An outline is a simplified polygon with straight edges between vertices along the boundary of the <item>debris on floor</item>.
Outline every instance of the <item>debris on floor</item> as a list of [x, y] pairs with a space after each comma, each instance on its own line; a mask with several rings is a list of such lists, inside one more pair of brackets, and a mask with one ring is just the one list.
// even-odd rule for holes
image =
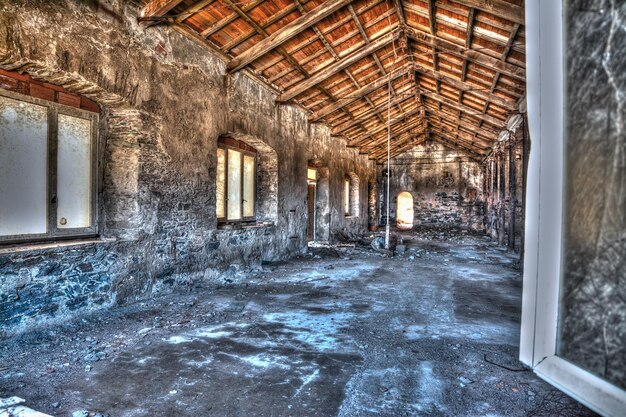
[[572, 416], [587, 417], [595, 415], [568, 397], [554, 397], [551, 387], [526, 369], [517, 359], [521, 297], [521, 275], [513, 266], [517, 257], [475, 235], [447, 233], [446, 240], [426, 239], [419, 233], [401, 232], [405, 252], [387, 258], [363, 242], [352, 247], [323, 245], [309, 248], [310, 255], [288, 261], [264, 264], [261, 270], [228, 284], [215, 287], [194, 286], [193, 291], [164, 295], [113, 310], [96, 312], [69, 322], [49, 325], [0, 342], [0, 392], [25, 398], [31, 407], [58, 417], [148, 417], [165, 415], [215, 417], [258, 416], [337, 417], [466, 416], [548, 417], [560, 409], [576, 410]]

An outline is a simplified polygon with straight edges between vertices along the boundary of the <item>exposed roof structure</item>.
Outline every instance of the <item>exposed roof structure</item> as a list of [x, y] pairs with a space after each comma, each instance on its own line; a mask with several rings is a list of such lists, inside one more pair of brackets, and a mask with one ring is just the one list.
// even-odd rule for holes
[[487, 155], [510, 115], [518, 112], [518, 103], [525, 93], [525, 41], [523, 0], [242, 0], [145, 0], [141, 21], [170, 24], [198, 39], [227, 59], [227, 70], [232, 73], [247, 68], [260, 79], [277, 89], [279, 102], [295, 102], [309, 110], [311, 122], [326, 122], [334, 135], [345, 137], [349, 145], [379, 161], [387, 157], [388, 119], [391, 125], [391, 156], [397, 155], [430, 138], [479, 160]]

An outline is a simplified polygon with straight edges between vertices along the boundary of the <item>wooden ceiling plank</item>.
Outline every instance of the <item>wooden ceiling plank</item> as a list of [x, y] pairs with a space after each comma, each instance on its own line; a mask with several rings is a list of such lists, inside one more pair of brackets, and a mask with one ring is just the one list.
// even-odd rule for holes
[[489, 101], [511, 110], [515, 110], [517, 107], [515, 101], [510, 101], [502, 98], [490, 92], [482, 91], [477, 87], [467, 82], [461, 81], [457, 79], [426, 67], [416, 62], [415, 67], [419, 72], [437, 80], [437, 79], [448, 85], [453, 87], [466, 93], [474, 95], [482, 100]]
[[456, 138], [452, 138], [448, 135], [433, 130], [431, 131], [433, 139], [445, 145], [451, 145], [453, 148], [456, 147], [456, 149], [472, 155], [479, 156], [484, 156], [488, 153], [486, 151], [463, 144], [459, 142]]
[[402, 0], [394, 0], [395, 7], [399, 22], [402, 27], [406, 26], [406, 22], [403, 7]]
[[431, 45], [435, 45], [440, 50], [439, 54], [444, 53], [448, 53], [455, 56], [472, 61], [496, 71], [521, 81], [525, 83], [525, 69], [498, 59], [479, 51], [472, 49], [467, 50], [462, 46], [438, 36], [436, 36], [415, 28], [412, 28], [406, 32], [413, 39], [418, 42], [426, 42]]
[[179, 4], [183, 0], [151, 0], [145, 5], [140, 14], [144, 19], [162, 17]]
[[197, 1], [186, 9], [182, 13], [178, 14], [175, 20], [177, 23], [181, 23], [190, 17], [201, 11], [206, 7], [211, 4], [214, 0], [201, 0]]
[[[369, 136], [372, 136], [379, 132], [383, 131], [387, 128], [387, 124], [383, 124], [369, 131], [367, 135], [362, 135], [352, 139], [348, 142], [351, 144], [357, 144], [361, 140], [365, 139]], [[420, 108], [416, 107], [411, 110], [404, 113], [394, 118], [390, 121], [389, 126], [393, 126], [398, 123], [404, 121], [408, 117], [414, 115], [420, 111]]]
[[[374, 142], [367, 143], [359, 146], [362, 151], [368, 153], [374, 151], [378, 148], [384, 149], [386, 152], [387, 144], [387, 138], [385, 135], [384, 139]], [[390, 137], [390, 144], [393, 145], [404, 138], [429, 133], [424, 129], [420, 128], [420, 129], [413, 131], [407, 131], [401, 134]]]
[[[332, 128], [333, 135], [338, 135], [357, 124], [362, 122], [373, 115], [380, 110], [375, 106], [358, 115], [351, 120], [349, 120], [336, 127]], [[402, 95], [392, 100], [391, 105], [394, 106], [408, 100], [412, 98], [410, 97]], [[386, 123], [386, 119], [383, 119], [382, 123]], [[385, 107], [386, 109], [386, 102]]]
[[271, 50], [276, 48], [316, 23], [332, 14], [338, 10], [352, 2], [354, 0], [330, 0], [323, 3], [310, 12], [303, 15], [286, 25], [233, 59], [227, 66], [227, 71], [231, 73], [239, 70]]
[[[212, 35], [221, 30], [226, 26], [234, 21], [240, 16], [236, 13], [234, 13], [229, 16], [222, 19], [213, 25], [199, 33], [201, 37], [207, 38]], [[266, 0], [256, 0], [251, 3], [247, 4], [241, 8], [244, 12], [247, 12], [258, 6], [260, 4]]]
[[[294, 11], [297, 7], [295, 3], [294, 4], [282, 9], [277, 13], [271, 16], [263, 22], [259, 24], [264, 30], [286, 16]], [[249, 39], [257, 33], [253, 30], [248, 33], [235, 39], [224, 45], [222, 49], [226, 52], [230, 51]]]
[[424, 97], [425, 96], [434, 100], [442, 104], [456, 109], [475, 117], [483, 120], [495, 126], [504, 128], [506, 126], [506, 122], [489, 115], [485, 114], [481, 114], [479, 110], [474, 109], [463, 104], [458, 103], [441, 95], [428, 93], [424, 93]]
[[[405, 123], [402, 127], [391, 132], [391, 139], [398, 137], [408, 132], [413, 129], [418, 129], [415, 133], [420, 133], [426, 130], [421, 125], [421, 121], [417, 120]], [[373, 137], [373, 139], [370, 139], [353, 144], [352, 140], [349, 142], [350, 146], [356, 146], [367, 149], [386, 144], [387, 140], [387, 134], [385, 131], [381, 131], [385, 134], [378, 137]]]
[[[392, 158], [396, 156], [400, 155], [408, 150], [413, 148], [427, 141], [429, 137], [427, 133], [422, 133], [412, 137], [410, 136], [401, 141], [394, 144], [391, 148], [390, 157]], [[387, 157], [387, 152], [386, 147], [382, 149], [370, 154], [375, 160], [382, 161], [386, 161]]]
[[465, 6], [478, 9], [490, 13], [494, 15], [511, 21], [516, 23], [523, 24], [525, 23], [525, 14], [524, 7], [515, 5], [504, 0], [453, 0], [456, 2]]
[[367, 45], [342, 58], [342, 60], [328, 66], [313, 74], [310, 78], [299, 83], [279, 96], [277, 102], [285, 102], [295, 97], [301, 93], [315, 86], [326, 79], [360, 60], [392, 42], [397, 38], [397, 34], [391, 32], [384, 35]]
[[315, 122], [345, 106], [349, 105], [358, 100], [387, 85], [390, 80], [392, 81], [403, 76], [403, 75], [407, 74], [411, 67], [407, 65], [395, 71], [390, 73], [386, 76], [377, 79], [373, 82], [355, 91], [350, 93], [345, 97], [339, 98], [337, 102], [328, 105], [314, 113], [309, 118], [310, 122]]

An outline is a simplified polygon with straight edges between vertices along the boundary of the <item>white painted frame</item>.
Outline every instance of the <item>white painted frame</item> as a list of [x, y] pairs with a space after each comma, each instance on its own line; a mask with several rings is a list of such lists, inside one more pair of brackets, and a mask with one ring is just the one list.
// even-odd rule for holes
[[598, 413], [610, 417], [624, 417], [626, 413], [626, 391], [556, 355], [558, 330], [559, 296], [561, 280], [563, 208], [564, 188], [564, 100], [563, 7], [562, 0], [526, 0], [527, 101], [531, 146], [527, 182], [525, 245], [520, 351], [520, 360], [532, 368], [537, 375]]

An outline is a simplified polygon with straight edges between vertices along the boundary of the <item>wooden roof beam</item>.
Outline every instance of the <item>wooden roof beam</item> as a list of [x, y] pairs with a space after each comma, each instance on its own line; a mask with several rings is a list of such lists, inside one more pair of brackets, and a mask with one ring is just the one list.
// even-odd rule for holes
[[[387, 138], [387, 130], [385, 129], [372, 136], [365, 139], [357, 143], [350, 141], [351, 146], [368, 147], [376, 146], [381, 143], [386, 142]], [[420, 120], [416, 118], [408, 121], [406, 123], [402, 124], [400, 128], [391, 130], [391, 135], [390, 135], [392, 139], [401, 135], [414, 129], [422, 128], [418, 130], [421, 131], [425, 130]]]
[[359, 141], [367, 138], [368, 137], [376, 134], [387, 129], [388, 125], [392, 126], [400, 122], [404, 122], [406, 118], [414, 115], [420, 112], [421, 108], [417, 107], [413, 109], [398, 116], [393, 119], [387, 124], [382, 124], [376, 128], [364, 134], [350, 140], [349, 143], [352, 145], [358, 144]]
[[227, 66], [227, 71], [231, 73], [241, 69], [273, 49], [279, 46], [321, 20], [327, 17], [353, 1], [351, 0], [330, 0], [323, 3], [310, 12], [303, 15], [281, 28], [233, 59]]
[[199, 12], [215, 0], [201, 0], [197, 1], [182, 12], [182, 13], [178, 14], [175, 20], [177, 23], [181, 23], [185, 21], [185, 20]]
[[387, 86], [389, 82], [401, 77], [407, 74], [411, 68], [411, 65], [406, 65], [390, 73], [384, 77], [378, 78], [373, 82], [351, 93], [348, 93], [344, 98], [339, 98], [337, 102], [330, 104], [315, 112], [309, 117], [309, 121], [314, 122], [319, 120], [327, 115], [332, 113], [362, 98], [383, 87]]
[[339, 61], [325, 67], [312, 75], [309, 79], [301, 81], [293, 87], [286, 91], [277, 98], [277, 102], [286, 102], [312, 87], [313, 87], [340, 71], [346, 68], [387, 45], [392, 42], [397, 38], [397, 34], [392, 31], [346, 56]]
[[492, 140], [496, 140], [498, 135], [499, 134], [495, 130], [479, 126], [462, 119], [459, 119], [458, 116], [452, 115], [446, 112], [439, 112], [434, 110], [427, 106], [426, 111], [431, 114], [435, 117], [445, 120], [450, 123], [455, 124], [466, 129], [475, 131], [480, 130], [482, 135]]
[[183, 0], [151, 0], [145, 5], [140, 14], [143, 19], [155, 18], [162, 17], [179, 4]]
[[455, 150], [460, 151], [464, 153], [469, 156], [480, 159], [481, 158], [488, 154], [483, 151], [474, 149], [465, 145], [461, 144], [447, 136], [441, 134], [437, 132], [432, 132], [431, 138], [436, 141]]
[[[429, 138], [428, 132], [424, 132], [414, 136], [408, 136], [403, 140], [390, 145], [390, 157], [392, 158], [401, 154], [414, 147], [426, 142]], [[378, 161], [385, 161], [387, 157], [387, 150], [386, 145], [385, 147], [370, 153], [370, 159], [374, 159]]]
[[519, 24], [525, 24], [525, 13], [524, 6], [518, 6], [503, 0], [453, 0], [457, 3], [473, 8], [484, 11]]
[[[370, 117], [374, 115], [381, 110], [380, 108], [384, 106], [383, 110], [386, 110], [387, 106], [387, 101], [377, 107], [375, 106], [355, 116], [355, 118], [342, 123], [339, 125], [332, 128], [333, 136], [341, 133]], [[401, 93], [399, 96], [391, 100], [391, 105], [392, 107], [400, 104], [412, 98], [412, 97]], [[386, 119], [382, 122], [386, 124]]]
[[456, 144], [461, 145], [478, 153], [485, 154], [490, 150], [490, 147], [485, 145], [480, 145], [469, 140], [454, 132], [450, 132], [434, 127], [429, 131], [434, 134], [437, 134], [450, 140], [455, 142]]
[[[386, 148], [387, 137], [383, 137], [385, 138], [380, 139], [375, 142], [369, 143], [359, 146], [364, 152], [370, 152], [375, 149], [382, 146], [382, 147]], [[400, 138], [407, 135], [412, 136], [419, 135], [429, 132], [422, 128], [412, 131], [411, 132], [412, 128], [403, 133], [390, 137], [392, 144], [394, 141], [394, 139]], [[415, 128], [420, 126], [414, 126]]]
[[406, 26], [406, 22], [403, 7], [402, 0], [394, 0], [395, 7], [399, 22], [402, 27]]
[[453, 87], [465, 93], [471, 94], [483, 100], [491, 102], [510, 110], [515, 110], [517, 107], [516, 102], [507, 100], [490, 92], [480, 90], [479, 87], [473, 85], [465, 81], [461, 81], [445, 74], [439, 71], [435, 71], [418, 63], [415, 63], [415, 67], [419, 72]]
[[[235, 21], [239, 16], [237, 13], [232, 13], [232, 14], [222, 19], [206, 29], [200, 32], [200, 36], [206, 38], [212, 35], [222, 29], [229, 24]], [[241, 7], [244, 12], [248, 12], [266, 0], [256, 0]]]
[[525, 83], [525, 69], [493, 57], [482, 52], [472, 49], [465, 49], [464, 47], [445, 39], [411, 27], [407, 32], [408, 36], [418, 42], [425, 42], [431, 45], [435, 45], [439, 50], [439, 54], [444, 53], [448, 53], [481, 65], [521, 81]]
[[478, 110], [456, 102], [441, 95], [434, 93], [423, 93], [423, 95], [444, 105], [454, 108], [463, 112], [469, 115], [483, 120], [489, 123], [494, 126], [504, 128], [506, 125], [506, 121], [499, 119], [487, 114], [483, 114]]
[[401, 155], [411, 149], [425, 142], [430, 139], [429, 135], [426, 135], [420, 138], [413, 138], [407, 142], [403, 143], [396, 144], [394, 148], [390, 152], [390, 159]]

